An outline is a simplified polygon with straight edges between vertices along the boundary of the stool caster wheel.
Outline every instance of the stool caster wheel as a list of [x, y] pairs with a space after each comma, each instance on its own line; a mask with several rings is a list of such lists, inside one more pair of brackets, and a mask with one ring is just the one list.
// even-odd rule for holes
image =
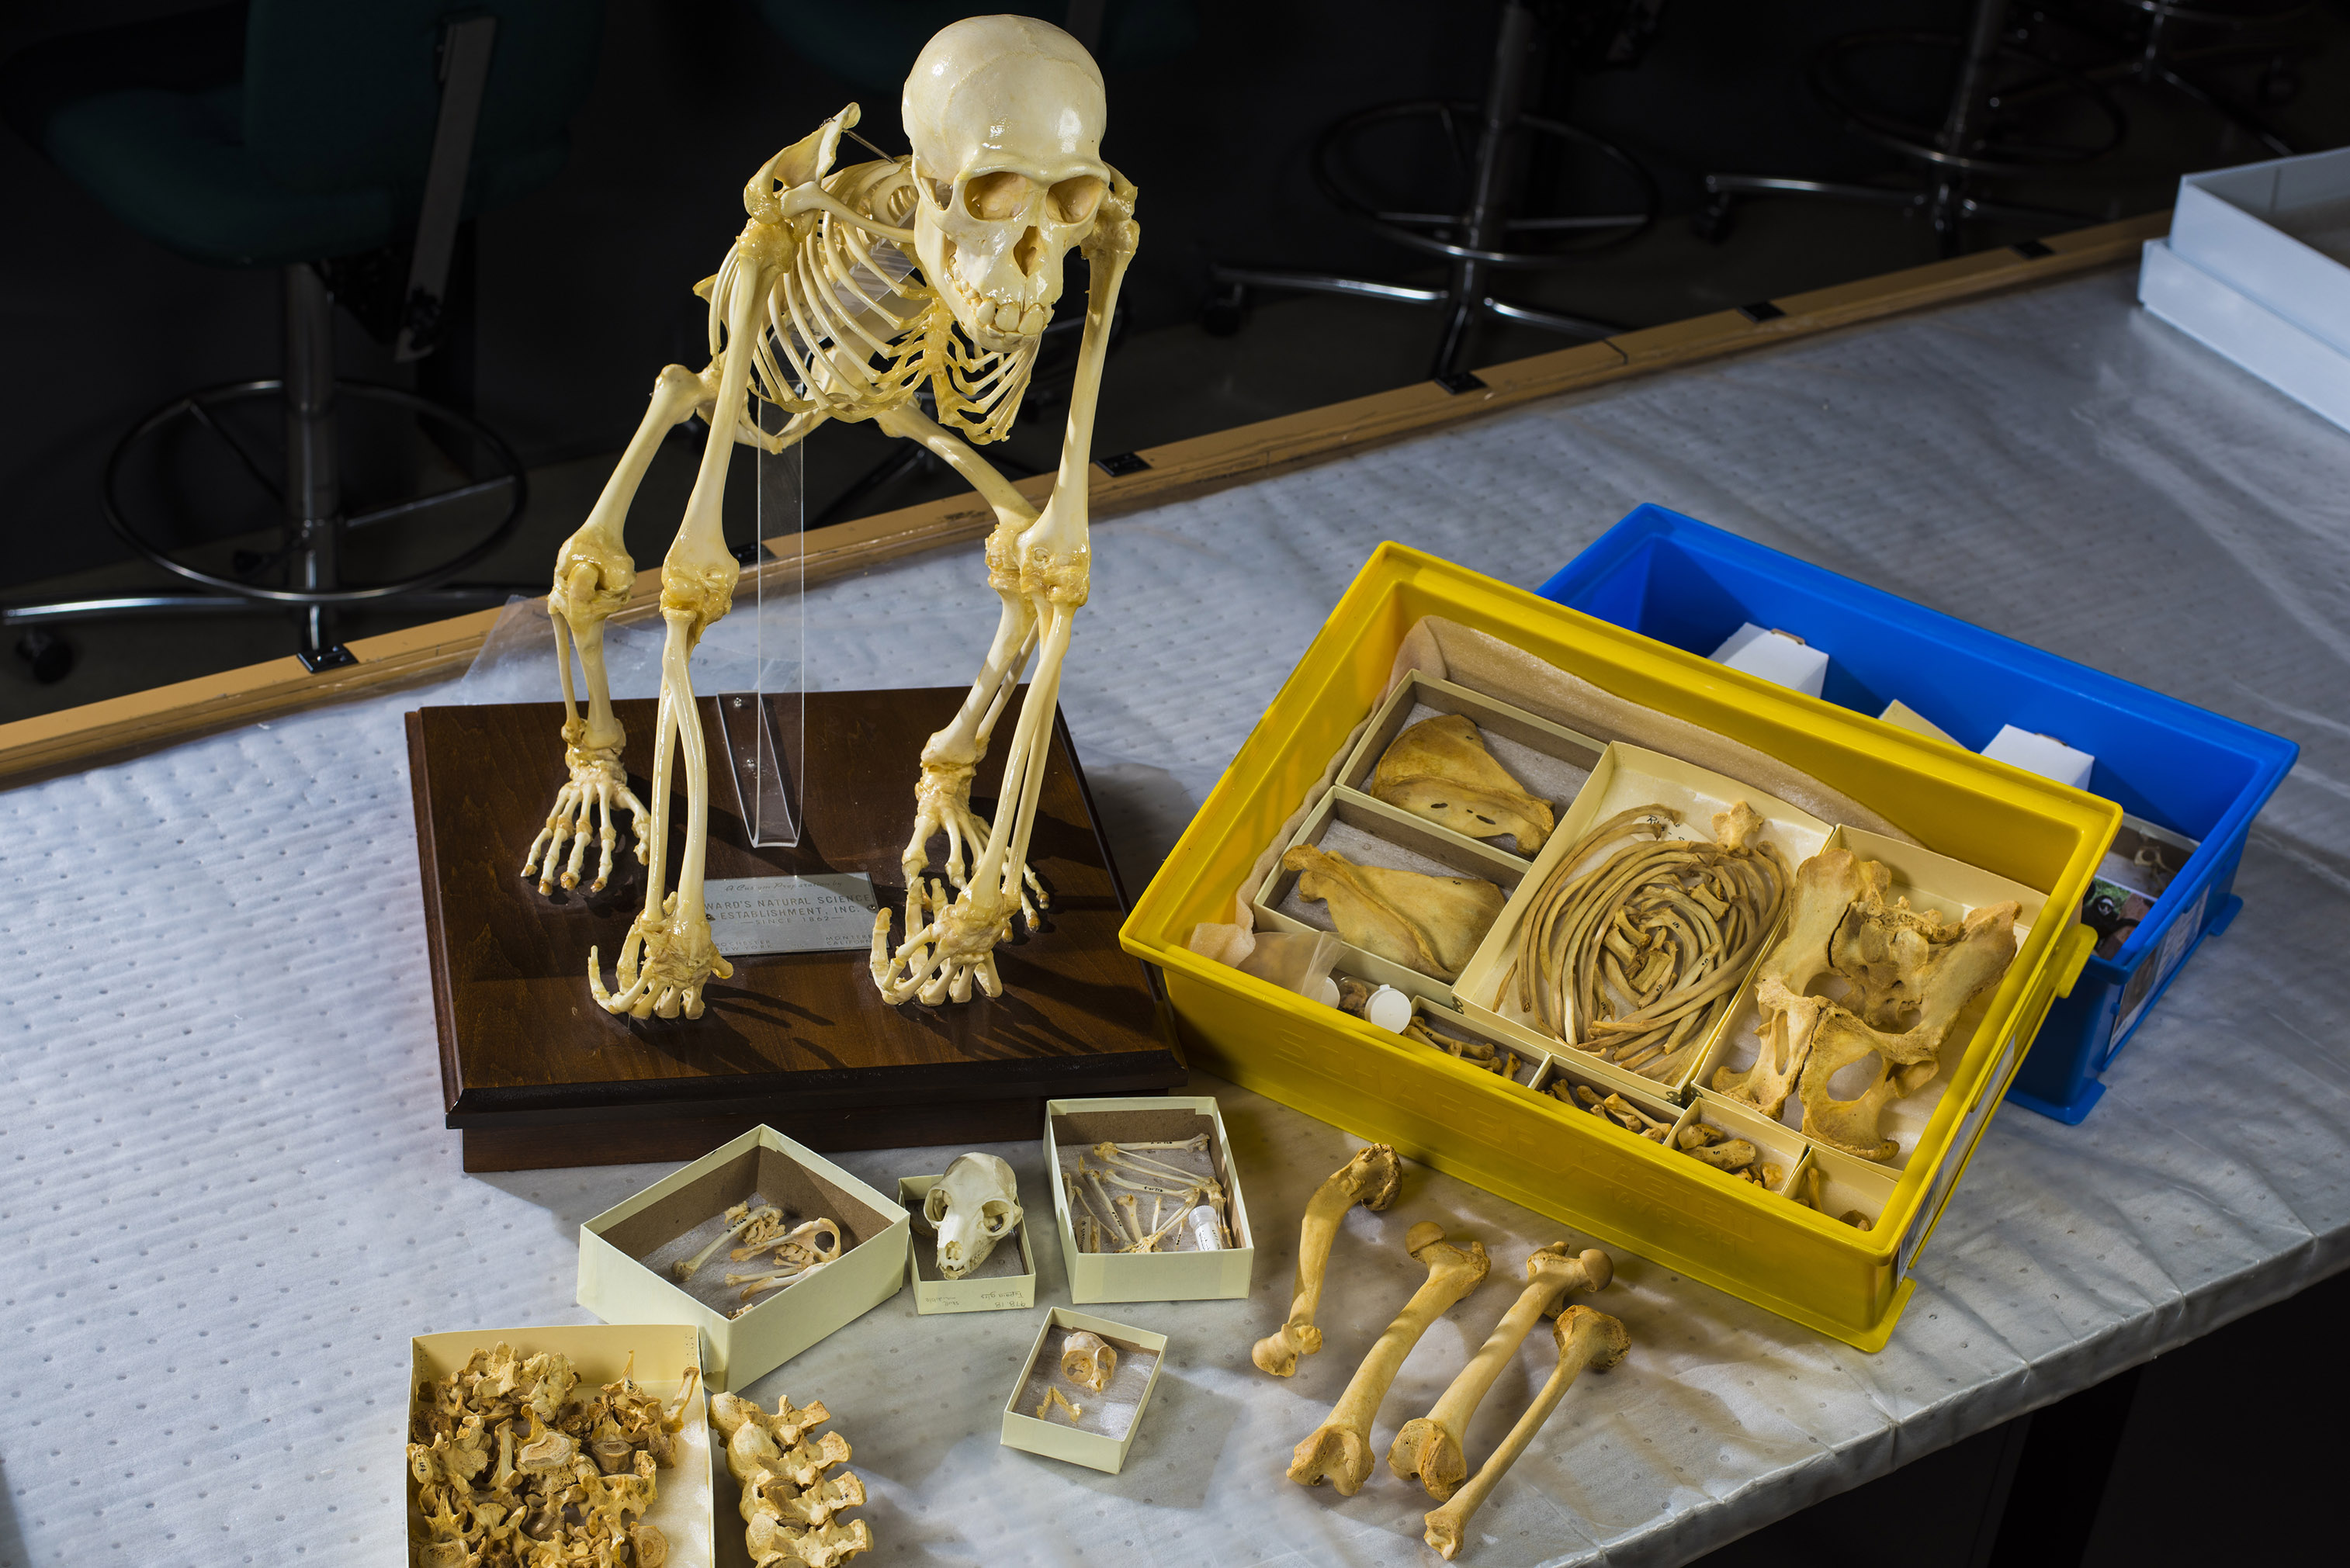
[[1689, 220], [1690, 232], [1699, 240], [1710, 244], [1718, 244], [1726, 238], [1732, 223], [1732, 202], [1727, 195], [1716, 195], [1709, 198], [1705, 205], [1691, 214]]
[[1210, 336], [1222, 337], [1236, 335], [1244, 323], [1247, 307], [1247, 291], [1243, 285], [1233, 284], [1223, 287], [1211, 294], [1201, 308], [1201, 322], [1203, 330]]
[[25, 632], [16, 644], [16, 653], [29, 666], [34, 680], [42, 685], [56, 684], [71, 671], [75, 658], [72, 647], [61, 637], [47, 629], [35, 628]]

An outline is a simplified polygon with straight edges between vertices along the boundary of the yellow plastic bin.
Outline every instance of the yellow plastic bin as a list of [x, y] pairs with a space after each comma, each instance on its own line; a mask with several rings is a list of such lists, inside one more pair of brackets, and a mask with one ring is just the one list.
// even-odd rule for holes
[[[1391, 542], [1373, 554], [1135, 908], [1121, 932], [1126, 949], [1163, 970], [1172, 1007], [1193, 1062], [1253, 1090], [1866, 1350], [1882, 1348], [1911, 1290], [1907, 1275], [2051, 1002], [2070, 989], [2095, 941], [2076, 918], [2085, 889], [2121, 818], [2112, 803], [1856, 719], [1846, 721], [1746, 676]], [[1784, 760], [1899, 823], [1930, 849], [2047, 893], [2023, 941], [1908, 1161], [1877, 1228], [1866, 1232], [1719, 1173], [1546, 1096], [1193, 953], [1188, 940], [1199, 923], [1231, 921], [1242, 882], [1357, 725], [1378, 707], [1402, 638], [1431, 614], [1498, 638], [1642, 705], [1702, 725]]]

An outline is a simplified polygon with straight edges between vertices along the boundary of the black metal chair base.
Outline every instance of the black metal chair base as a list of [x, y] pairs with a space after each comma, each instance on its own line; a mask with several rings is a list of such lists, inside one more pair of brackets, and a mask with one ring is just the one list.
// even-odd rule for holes
[[[1911, 162], [1910, 184], [1884, 186], [1759, 175], [1711, 173], [1704, 178], [1708, 203], [1690, 219], [1692, 234], [1711, 244], [1727, 236], [1737, 199], [1762, 195], [1785, 195], [1888, 207], [1929, 219], [1941, 254], [1957, 254], [1965, 222], [1990, 219], [2031, 225], [2069, 225], [2101, 221], [2098, 214], [1986, 200], [1971, 188], [1979, 177], [2042, 174], [2086, 162], [2111, 151], [2127, 134], [2127, 119], [2105, 88], [2088, 77], [2022, 49], [2003, 37], [2008, 0], [1977, 0], [1968, 36], [1881, 29], [1832, 38], [1814, 57], [1809, 81], [1814, 94], [1842, 116], [1846, 127]], [[1950, 50], [1959, 57], [1959, 75], [1940, 127], [1908, 121], [1871, 109], [1845, 87], [1839, 77], [1852, 56], [1890, 47]], [[2105, 119], [2104, 135], [2072, 144], [2031, 143], [2005, 137], [1995, 115], [2025, 100], [2061, 93], [2088, 99]], [[1994, 79], [2001, 65], [2021, 62], [2042, 73], [2019, 91], [2003, 91]]]
[[255, 483], [282, 505], [284, 490], [245, 447], [213, 415], [215, 408], [240, 401], [283, 397], [285, 383], [275, 378], [208, 388], [175, 400], [149, 415], [120, 441], [107, 461], [101, 490], [102, 511], [113, 531], [136, 553], [157, 566], [216, 593], [291, 608], [370, 604], [434, 587], [470, 568], [503, 545], [517, 526], [527, 500], [527, 477], [520, 459], [495, 432], [481, 421], [408, 390], [369, 382], [337, 379], [336, 395], [399, 407], [452, 427], [488, 452], [498, 472], [487, 478], [332, 521], [342, 531], [373, 526], [502, 490], [507, 492], [507, 507], [496, 524], [473, 546], [425, 570], [391, 582], [331, 588], [273, 587], [203, 570], [179, 560], [148, 538], [128, 516], [119, 495], [121, 467], [134, 448], [180, 418], [191, 418], [226, 445]]

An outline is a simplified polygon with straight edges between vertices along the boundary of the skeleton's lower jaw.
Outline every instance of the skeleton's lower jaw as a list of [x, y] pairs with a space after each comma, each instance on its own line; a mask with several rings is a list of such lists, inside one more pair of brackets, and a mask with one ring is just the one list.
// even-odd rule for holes
[[617, 992], [608, 992], [602, 981], [598, 950], [591, 948], [589, 966], [590, 989], [598, 1004], [612, 1014], [627, 1013], [640, 1020], [649, 1017], [698, 1019], [703, 1012], [702, 988], [711, 978], [728, 979], [734, 973], [732, 964], [716, 950], [705, 917], [679, 915], [677, 894], [670, 894], [658, 919], [640, 912], [623, 942], [616, 966]]
[[895, 1007], [916, 998], [927, 1004], [969, 1002], [974, 987], [992, 999], [1003, 992], [993, 950], [1011, 936], [1011, 920], [1019, 907], [999, 888], [967, 888], [951, 897], [943, 884], [914, 879], [910, 888], [907, 914], [909, 939], [893, 951], [889, 945], [891, 914], [886, 908], [877, 912], [870, 957], [871, 974], [885, 1002]]
[[[637, 839], [636, 855], [640, 864], [650, 861], [650, 848], [644, 833], [648, 810], [630, 789], [619, 758], [626, 739], [608, 747], [567, 746], [566, 761], [570, 774], [521, 871], [525, 877], [539, 872], [539, 891], [551, 894], [558, 882], [566, 890], [577, 888], [596, 815], [601, 815], [599, 865], [589, 891], [600, 891], [609, 879], [619, 834], [614, 818], [624, 806], [632, 814]], [[569, 860], [558, 876], [557, 867], [567, 843], [572, 847]]]

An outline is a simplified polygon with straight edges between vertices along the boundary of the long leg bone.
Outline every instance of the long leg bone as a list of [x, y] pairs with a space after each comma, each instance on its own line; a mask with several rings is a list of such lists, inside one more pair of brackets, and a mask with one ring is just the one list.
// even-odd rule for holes
[[1380, 1404], [1410, 1350], [1435, 1320], [1482, 1283], [1490, 1268], [1482, 1243], [1471, 1240], [1466, 1251], [1446, 1243], [1440, 1225], [1425, 1222], [1413, 1227], [1405, 1239], [1408, 1251], [1428, 1265], [1429, 1276], [1372, 1347], [1324, 1424], [1297, 1445], [1287, 1472], [1289, 1479], [1311, 1487], [1329, 1479], [1342, 1495], [1354, 1496], [1374, 1468], [1369, 1435]]
[[1399, 1185], [1400, 1164], [1392, 1147], [1375, 1143], [1358, 1150], [1347, 1164], [1324, 1181], [1309, 1199], [1301, 1224], [1297, 1273], [1289, 1316], [1281, 1328], [1253, 1346], [1252, 1360], [1258, 1368], [1278, 1377], [1295, 1374], [1298, 1356], [1319, 1351], [1323, 1339], [1315, 1319], [1331, 1248], [1344, 1216], [1357, 1201], [1376, 1213], [1394, 1200]]
[[[1139, 236], [1132, 216], [1135, 189], [1113, 171], [1096, 220], [1081, 243], [1090, 268], [1087, 307], [1059, 466], [1051, 497], [1039, 515], [1024, 527], [1002, 520], [988, 545], [990, 580], [1005, 604], [995, 644], [955, 723], [927, 745], [915, 836], [905, 855], [910, 881], [927, 853], [930, 819], [969, 792], [969, 777], [1009, 693], [1010, 671], [1029, 633], [1012, 607], [1012, 585], [1031, 609], [1040, 654], [1005, 762], [996, 814], [969, 880], [950, 906], [932, 900], [925, 928], [913, 930], [883, 965], [888, 912], [876, 918], [875, 964], [880, 992], [893, 1006], [916, 996], [926, 1003], [968, 1001], [974, 987], [991, 998], [1002, 991], [993, 950], [1008, 937], [1028, 876], [1028, 854], [1062, 671], [1076, 613], [1089, 595], [1088, 465], [1108, 328], [1125, 273]], [[999, 691], [986, 691], [1000, 659], [1004, 673]], [[933, 748], [945, 774], [932, 775]]]
[[1425, 1541], [1449, 1562], [1458, 1554], [1469, 1520], [1513, 1465], [1562, 1399], [1569, 1386], [1586, 1366], [1603, 1373], [1618, 1364], [1629, 1347], [1629, 1338], [1619, 1320], [1580, 1304], [1567, 1309], [1553, 1327], [1561, 1355], [1553, 1375], [1508, 1435], [1471, 1480], [1440, 1508], [1425, 1514]]
[[[706, 981], [731, 977], [733, 970], [712, 941], [703, 904], [703, 871], [707, 854], [708, 755], [690, 674], [690, 653], [709, 628], [728, 613], [740, 568], [723, 538], [723, 501], [736, 420], [744, 405], [766, 293], [792, 254], [790, 234], [754, 216], [743, 232], [712, 295], [712, 315], [723, 314], [725, 332], [709, 437], [679, 532], [664, 561], [660, 606], [666, 627], [655, 778], [655, 844], [643, 908], [624, 941], [617, 992], [607, 993], [595, 950], [590, 955], [591, 991], [608, 1012], [699, 1018]], [[664, 888], [671, 734], [684, 755], [687, 786], [686, 840], [674, 896]]]
[[1570, 1292], [1596, 1293], [1612, 1279], [1612, 1262], [1607, 1253], [1593, 1248], [1574, 1256], [1565, 1242], [1556, 1242], [1530, 1253], [1525, 1268], [1529, 1283], [1428, 1415], [1407, 1423], [1391, 1447], [1388, 1461], [1395, 1475], [1407, 1480], [1417, 1477], [1430, 1496], [1440, 1502], [1451, 1496], [1466, 1475], [1462, 1436], [1479, 1404], [1536, 1321], [1559, 1311]]

